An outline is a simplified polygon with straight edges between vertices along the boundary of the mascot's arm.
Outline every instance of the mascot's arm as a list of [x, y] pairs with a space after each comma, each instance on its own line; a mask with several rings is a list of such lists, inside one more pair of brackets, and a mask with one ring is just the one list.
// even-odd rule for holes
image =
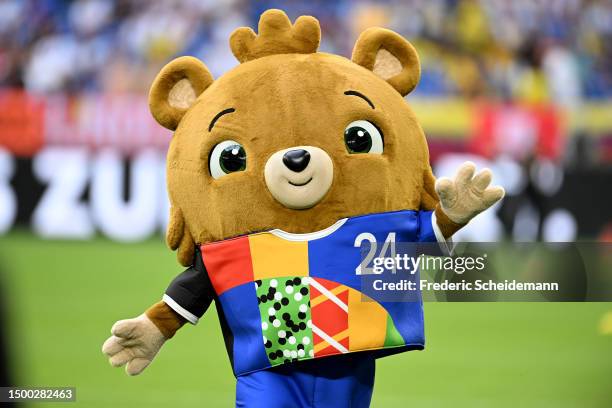
[[126, 372], [130, 375], [140, 374], [152, 361], [165, 341], [173, 337], [177, 330], [187, 322], [196, 324], [199, 318], [205, 313], [213, 298], [212, 286], [203, 265], [199, 250], [195, 250], [194, 264], [173, 280], [161, 301], [153, 305], [143, 314], [135, 318], [118, 321], [111, 329], [112, 336], [105, 342], [102, 348], [103, 353], [107, 355], [111, 364], [116, 367], [126, 365]]
[[453, 179], [443, 177], [438, 179], [435, 184], [435, 189], [439, 197], [440, 201], [435, 211], [437, 224], [446, 239], [470, 221], [474, 217], [494, 204], [504, 196], [504, 188], [497, 186], [489, 186], [492, 179], [492, 174], [490, 170], [485, 168], [476, 174], [476, 166], [471, 162], [466, 162], [459, 169]]

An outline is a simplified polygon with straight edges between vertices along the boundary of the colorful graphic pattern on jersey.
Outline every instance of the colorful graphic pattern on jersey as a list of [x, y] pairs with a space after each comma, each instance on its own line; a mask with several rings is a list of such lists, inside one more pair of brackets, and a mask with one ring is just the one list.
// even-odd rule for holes
[[312, 338], [309, 288], [305, 278], [295, 277], [288, 277], [280, 279], [274, 278], [255, 281], [258, 299], [264, 345], [271, 365], [275, 365], [282, 362], [294, 361], [306, 357], [314, 357]]
[[349, 312], [348, 303], [349, 288], [338, 283], [322, 279], [318, 281], [312, 277], [309, 281], [311, 288], [311, 308], [313, 333], [314, 353], [317, 357], [322, 356], [348, 352], [349, 348], [349, 324], [348, 320]]
[[201, 246], [202, 258], [233, 337], [234, 372], [238, 375], [288, 362], [357, 351], [391, 349], [383, 355], [424, 347], [422, 305], [420, 301], [402, 302], [385, 302], [365, 296], [361, 291], [361, 278], [356, 271], [363, 257], [359, 245], [364, 237], [382, 244], [392, 235], [397, 242], [434, 242], [435, 238], [431, 225], [431, 212], [400, 211], [349, 218], [326, 235], [309, 240], [295, 240], [270, 232], [258, 233]]

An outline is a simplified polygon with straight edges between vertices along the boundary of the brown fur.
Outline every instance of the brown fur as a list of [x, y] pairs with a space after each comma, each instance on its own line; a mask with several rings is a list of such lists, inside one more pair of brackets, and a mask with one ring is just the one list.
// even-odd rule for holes
[[[156, 80], [151, 91], [152, 114], [164, 125], [172, 125], [179, 120], [168, 154], [168, 187], [175, 221], [170, 226], [169, 245], [178, 249], [182, 264], [190, 263], [192, 254], [188, 238], [179, 237], [180, 225], [184, 225], [183, 234], [190, 234], [193, 242], [204, 243], [252, 232], [277, 228], [296, 233], [310, 232], [324, 228], [341, 218], [363, 214], [406, 209], [433, 209], [437, 203], [425, 137], [414, 115], [401, 96], [414, 87], [420, 72], [416, 53], [408, 42], [393, 32], [381, 29], [370, 29], [359, 38], [353, 54], [354, 62], [338, 56], [321, 53], [274, 53], [290, 50], [288, 37], [280, 40], [279, 51], [269, 50], [272, 55], [267, 55], [261, 35], [251, 40], [250, 46], [234, 46], [234, 51], [246, 61], [214, 82], [199, 95], [197, 100], [188, 110], [167, 109], [167, 91], [183, 75], [171, 74], [178, 67], [202, 84], [210, 77], [204, 65], [181, 59], [179, 67], [167, 66]], [[284, 207], [271, 196], [264, 182], [263, 170], [266, 159], [277, 150], [300, 145], [312, 145], [324, 149], [334, 161], [334, 180], [332, 188], [320, 203], [308, 210], [294, 210]], [[383, 131], [385, 146], [384, 155], [350, 155], [344, 146], [343, 133], [347, 123], [364, 118], [375, 123]], [[209, 175], [208, 158], [211, 150], [218, 142], [231, 138], [243, 144], [247, 152], [247, 170], [215, 180]], [[377, 50], [382, 47], [390, 53], [402, 64], [403, 72], [385, 80], [372, 72]], [[376, 105], [374, 110], [358, 97], [344, 95], [347, 90], [356, 90], [367, 96]], [[233, 107], [236, 112], [222, 116], [209, 134], [208, 128], [211, 120], [218, 112]], [[276, 11], [271, 16], [283, 32], [294, 32], [296, 28], [287, 27]], [[315, 38], [310, 43], [319, 41], [310, 19], [308, 25]], [[304, 39], [295, 43], [298, 48]]]
[[[415, 49], [408, 41], [393, 31], [375, 27], [368, 29], [361, 34], [356, 43], [353, 51], [352, 60], [356, 63], [363, 66], [369, 70], [377, 72], [377, 66], [383, 64], [383, 69], [379, 71], [385, 80], [390, 84], [402, 95], [406, 95], [415, 88], [420, 78], [420, 63]], [[389, 77], [385, 76], [387, 66], [391, 64], [395, 65], [395, 62], [383, 63], [377, 59], [380, 50], [387, 51], [380, 56], [388, 60], [388, 53], [396, 58], [402, 66], [402, 70], [398, 73]]]
[[[300, 17], [293, 26], [283, 11], [271, 10], [261, 16], [258, 36], [249, 28], [240, 28], [232, 34], [230, 42], [233, 53], [242, 64], [214, 81], [204, 64], [191, 57], [181, 57], [166, 66], [155, 80], [150, 93], [151, 112], [161, 125], [176, 131], [169, 148], [167, 164], [168, 189], [172, 208], [167, 241], [183, 265], [192, 264], [194, 243], [206, 243], [253, 232], [277, 228], [294, 233], [305, 233], [323, 229], [344, 217], [406, 209], [435, 209], [439, 200], [434, 188], [435, 179], [430, 168], [427, 144], [422, 129], [404, 98], [416, 85], [421, 74], [417, 53], [409, 42], [391, 31], [379, 28], [368, 29], [358, 38], [351, 61], [339, 56], [316, 52], [320, 39], [319, 23], [313, 17]], [[275, 200], [267, 189], [264, 178], [264, 165], [272, 154], [282, 149], [300, 145], [315, 146], [326, 151], [333, 160], [334, 180], [331, 188], [321, 202], [307, 210], [289, 209]], [[361, 118], [375, 123], [384, 135], [384, 154], [348, 154], [343, 136], [346, 125]], [[247, 152], [247, 169], [215, 180], [210, 176], [208, 161], [211, 149], [220, 142], [230, 139], [240, 142]], [[166, 306], [157, 304], [146, 313], [163, 332], [172, 335], [184, 322]], [[176, 83], [186, 78], [191, 82], [198, 99], [185, 110], [182, 103], [168, 104], [170, 93]], [[459, 228], [438, 209], [436, 213], [442, 232], [448, 237]], [[209, 133], [210, 120], [219, 112], [229, 108], [236, 110], [220, 118]], [[358, 97], [343, 94], [349, 90], [358, 91], [371, 100], [375, 109]]]
[[167, 339], [172, 338], [178, 329], [186, 323], [186, 320], [179, 315], [162, 301], [160, 301], [150, 307], [145, 313], [149, 318]]
[[149, 105], [152, 113], [156, 120], [163, 126], [169, 129], [174, 130], [187, 110], [190, 101], [186, 101], [182, 100], [186, 95], [188, 100], [191, 92], [187, 92], [184, 88], [179, 92], [174, 88], [177, 83], [184, 83], [185, 78], [189, 81], [193, 93], [197, 96], [201, 94], [213, 81], [212, 76], [202, 62], [195, 58], [191, 57], [180, 57], [165, 66], [155, 79], [150, 91], [149, 98]]
[[299, 53], [312, 53], [317, 51], [320, 40], [320, 28], [317, 20], [310, 16], [300, 16], [293, 26], [284, 11], [271, 9], [263, 13], [259, 25], [259, 36], [250, 28], [244, 27], [235, 30], [230, 37], [230, 46], [235, 57], [242, 63], [269, 55]]

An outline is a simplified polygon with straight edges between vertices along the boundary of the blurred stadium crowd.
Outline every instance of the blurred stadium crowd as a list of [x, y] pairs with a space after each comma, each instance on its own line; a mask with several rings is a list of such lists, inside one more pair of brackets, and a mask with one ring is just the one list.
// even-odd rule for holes
[[236, 0], [0, 0], [0, 82], [1, 86], [24, 87], [31, 92], [43, 92], [90, 90], [145, 92], [161, 65], [176, 55], [192, 54], [205, 61], [217, 76], [237, 63], [228, 49], [228, 36], [237, 26], [256, 26], [259, 14], [267, 8], [281, 7], [293, 18], [309, 13], [320, 19], [323, 31], [322, 50], [348, 56], [358, 34], [366, 27], [379, 24], [397, 31], [415, 43], [422, 59], [423, 75], [417, 93], [421, 95], [475, 97], [483, 96], [540, 102], [551, 100], [570, 108], [579, 105], [583, 99], [610, 98], [612, 94], [612, 2], [605, 0], [393, 0], [376, 2], [343, 0], [331, 2], [322, 0], [258, 1]]
[[[493, 168], [498, 183], [506, 187], [507, 199], [480, 224], [489, 234], [474, 226], [471, 238], [495, 240], [508, 233], [518, 240], [572, 240], [581, 235], [612, 241], [612, 222], [610, 218], [612, 165], [612, 0], [287, 0], [0, 0], [0, 234], [15, 225], [29, 223], [43, 236], [90, 237], [96, 230], [116, 239], [137, 240], [150, 235], [167, 216], [158, 202], [167, 202], [163, 179], [164, 155], [171, 135], [152, 120], [146, 98], [151, 82], [163, 65], [178, 55], [193, 55], [203, 60], [216, 78], [237, 64], [229, 48], [229, 36], [238, 26], [256, 27], [260, 14], [268, 8], [283, 8], [292, 20], [303, 14], [318, 17], [322, 28], [321, 50], [349, 57], [358, 35], [369, 26], [386, 26], [413, 42], [422, 60], [422, 81], [408, 99], [428, 138], [431, 163], [437, 176], [449, 175], [466, 159]], [[56, 186], [62, 186], [61, 200], [49, 201]], [[107, 203], [113, 190], [113, 205]]]

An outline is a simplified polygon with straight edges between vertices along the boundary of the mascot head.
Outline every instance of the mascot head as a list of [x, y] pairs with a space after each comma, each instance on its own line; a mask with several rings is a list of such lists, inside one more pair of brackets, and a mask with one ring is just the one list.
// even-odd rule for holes
[[164, 67], [153, 83], [149, 99], [152, 114], [161, 125], [174, 131], [167, 158], [167, 176], [171, 207], [171, 217], [167, 238], [170, 247], [178, 250], [179, 261], [186, 265], [191, 263], [195, 245], [264, 230], [279, 229], [294, 233], [304, 233], [320, 230], [345, 217], [407, 209], [433, 209], [437, 202], [425, 136], [404, 98], [417, 84], [420, 74], [419, 58], [410, 43], [394, 32], [380, 28], [371, 28], [362, 33], [355, 44], [351, 59], [319, 52], [320, 28], [316, 18], [303, 16], [292, 23], [281, 10], [269, 10], [261, 16], [257, 34], [249, 28], [239, 28], [230, 37], [230, 46], [240, 65], [215, 80], [202, 62], [192, 57], [177, 58]]

